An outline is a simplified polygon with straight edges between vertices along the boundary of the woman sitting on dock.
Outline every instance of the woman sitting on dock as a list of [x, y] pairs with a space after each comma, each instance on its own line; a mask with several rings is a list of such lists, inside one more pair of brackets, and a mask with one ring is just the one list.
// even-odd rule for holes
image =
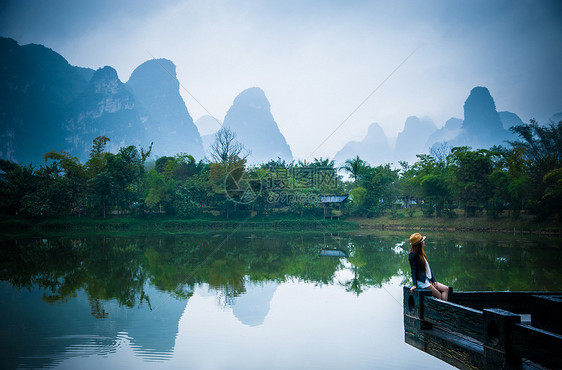
[[425, 241], [426, 237], [421, 235], [420, 233], [414, 233], [409, 238], [411, 245], [409, 256], [409, 263], [411, 268], [412, 282], [411, 293], [416, 287], [419, 288], [430, 289], [434, 297], [447, 301], [449, 288], [443, 284], [437, 282], [431, 271], [424, 249]]

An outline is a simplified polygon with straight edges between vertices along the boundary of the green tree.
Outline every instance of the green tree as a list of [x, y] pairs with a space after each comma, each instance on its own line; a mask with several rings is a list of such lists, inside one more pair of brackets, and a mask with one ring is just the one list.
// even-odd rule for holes
[[539, 125], [537, 121], [531, 120], [530, 124], [526, 125], [512, 126], [511, 130], [519, 136], [521, 140], [510, 142], [515, 150], [521, 150], [522, 154], [525, 159], [529, 176], [529, 202], [531, 211], [535, 213], [540, 219], [545, 219], [551, 215], [559, 212], [559, 207], [550, 203], [553, 190], [552, 186], [556, 186], [556, 181], [552, 182], [553, 177], [546, 177], [549, 173], [558, 169], [562, 167], [562, 121], [557, 123], [551, 122], [545, 126]]
[[395, 170], [390, 167], [390, 164], [383, 165], [366, 169], [363, 177], [361, 178], [360, 185], [366, 189], [367, 195], [365, 199], [364, 206], [369, 215], [379, 216], [384, 214], [386, 210], [392, 209], [397, 198], [398, 194], [396, 186], [395, 186], [398, 179], [399, 170]]
[[541, 201], [548, 207], [547, 212], [550, 214], [557, 214], [558, 220], [562, 220], [562, 207], [560, 206], [562, 203], [562, 168], [557, 168], [550, 171], [544, 176], [543, 181], [545, 188]]
[[361, 215], [366, 214], [367, 196], [367, 191], [364, 187], [358, 186], [350, 190], [350, 195], [352, 199], [353, 204], [352, 213], [356, 213]]
[[51, 151], [44, 155], [45, 162], [51, 161], [53, 168], [54, 175], [48, 186], [53, 189], [52, 202], [58, 214], [66, 214], [72, 211], [76, 213], [80, 216], [86, 203], [86, 189], [87, 175], [84, 168], [77, 158], [72, 156], [67, 152], [59, 152]]
[[[148, 208], [152, 209], [157, 205], [162, 213], [162, 206], [170, 203], [173, 199], [176, 186], [176, 181], [171, 179], [167, 179], [160, 173], [159, 173], [154, 169], [147, 171], [146, 180], [147, 193], [144, 200]], [[171, 207], [164, 207], [168, 209]]]
[[158, 172], [163, 174], [168, 179], [173, 179], [179, 181], [186, 181], [188, 178], [201, 171], [205, 163], [201, 162], [197, 163], [193, 156], [181, 153], [173, 157], [166, 156], [158, 158], [155, 163], [155, 170]]
[[496, 157], [500, 159], [495, 161], [493, 173], [489, 176], [493, 186], [494, 198], [494, 203], [501, 202], [505, 202], [505, 207], [510, 211], [513, 218], [518, 218], [526, 203], [530, 193], [530, 183], [528, 162], [524, 155], [525, 149], [519, 147], [508, 150], [503, 148], [492, 148], [496, 153]]
[[329, 159], [330, 158], [325, 158], [319, 157], [321, 158], [314, 158], [313, 162], [308, 165], [308, 167], [327, 168], [335, 168], [335, 163], [334, 161]]
[[101, 172], [105, 164], [105, 154], [106, 156], [105, 148], [106, 144], [111, 140], [105, 136], [98, 136], [93, 140], [92, 149], [89, 155], [89, 159], [86, 164], [86, 168], [90, 179], [94, 177]]
[[117, 154], [105, 153], [104, 158], [105, 164], [101, 172], [88, 181], [90, 198], [91, 204], [98, 209], [100, 208], [105, 218], [108, 205], [109, 207], [118, 207], [125, 210], [129, 209], [136, 203], [141, 200], [142, 190], [142, 182], [144, 175], [144, 163], [145, 157], [142, 150], [139, 152], [135, 146], [129, 146], [121, 148]]
[[518, 135], [521, 139], [509, 143], [515, 148], [525, 148], [525, 154], [532, 162], [535, 169], [539, 173], [544, 173], [551, 169], [560, 167], [562, 163], [562, 121], [557, 123], [551, 122], [545, 126], [540, 126], [536, 120], [531, 119], [530, 124], [526, 125], [520, 125], [512, 127], [511, 130]]
[[95, 210], [100, 211], [105, 219], [108, 208], [117, 197], [118, 186], [116, 180], [109, 171], [105, 170], [102, 171], [94, 177], [88, 180], [88, 185], [89, 205]]
[[163, 156], [156, 159], [155, 163], [154, 168], [157, 172], [162, 174], [166, 172], [168, 165], [169, 162], [175, 162], [174, 157], [168, 156]]
[[[399, 179], [396, 186], [400, 197], [403, 201], [406, 208], [411, 208], [412, 201], [420, 198], [419, 182], [417, 178], [417, 169], [411, 166], [405, 161], [401, 161], [400, 164], [402, 168], [401, 169]], [[413, 215], [412, 211], [410, 214]]]
[[178, 186], [175, 191], [173, 205], [175, 211], [180, 217], [189, 218], [199, 214], [203, 205], [208, 204], [214, 194], [210, 186], [209, 179], [209, 167], [205, 166], [200, 172], [192, 176]]
[[493, 170], [490, 151], [483, 149], [473, 151], [466, 147], [455, 147], [452, 151], [448, 158], [451, 164], [451, 184], [456, 197], [463, 205], [466, 217], [473, 216], [487, 207], [488, 200], [492, 197], [492, 188], [490, 182], [490, 176]]
[[451, 169], [448, 161], [441, 158], [430, 155], [418, 155], [418, 160], [414, 165], [413, 171], [415, 172], [416, 176], [412, 182], [417, 182], [419, 191], [419, 197], [425, 201], [422, 209], [425, 215], [429, 216], [435, 213], [437, 217], [442, 217], [444, 212], [449, 216], [455, 216], [450, 187], [450, 173]]
[[351, 159], [347, 159], [344, 164], [345, 165], [340, 168], [349, 173], [355, 184], [358, 184], [359, 179], [362, 173], [367, 167], [367, 163], [358, 156], [354, 157], [356, 158]]
[[36, 190], [37, 185], [33, 167], [31, 165], [25, 166], [12, 162], [6, 160], [0, 159], [0, 168], [4, 173], [0, 181], [0, 208], [4, 214], [16, 215], [24, 212], [24, 207], [21, 200], [28, 194], [32, 193]]

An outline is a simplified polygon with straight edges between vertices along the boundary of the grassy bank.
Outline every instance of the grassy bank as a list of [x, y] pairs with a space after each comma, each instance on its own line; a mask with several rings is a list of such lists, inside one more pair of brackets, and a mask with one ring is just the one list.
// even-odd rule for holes
[[384, 230], [411, 231], [427, 230], [449, 232], [494, 232], [516, 234], [534, 234], [562, 237], [561, 225], [553, 221], [536, 223], [530, 215], [522, 215], [518, 220], [507, 217], [493, 218], [485, 216], [468, 218], [461, 215], [455, 218], [424, 217], [420, 212], [411, 215], [396, 214], [373, 218], [350, 217], [339, 220], [327, 220], [309, 217], [286, 216], [288, 215], [226, 219], [209, 216], [201, 218], [184, 220], [162, 215], [153, 215], [145, 217], [138, 217], [126, 215], [114, 216], [106, 218], [75, 217], [45, 218], [5, 217], [0, 218], [0, 231], [3, 235], [62, 234], [70, 232], [91, 233], [163, 233], [202, 232], [232, 230], [243, 230], [247, 231], [258, 230], [299, 231], [324, 232]]
[[105, 233], [109, 232], [128, 233], [162, 233], [171, 232], [175, 233], [208, 231], [241, 230], [249, 231], [256, 230], [284, 230], [288, 231], [297, 230], [325, 232], [330, 232], [350, 230], [355, 230], [359, 228], [358, 223], [341, 220], [327, 220], [302, 217], [263, 217], [223, 219], [213, 217], [192, 219], [179, 219], [167, 216], [155, 215], [147, 217], [139, 217], [123, 215], [105, 218], [76, 217], [42, 218], [4, 217], [0, 219], [0, 232], [5, 235], [24, 235], [32, 233], [37, 234], [58, 234], [71, 232], [92, 233]]
[[506, 216], [499, 217], [495, 218], [484, 215], [477, 217], [466, 217], [461, 213], [456, 218], [439, 217], [425, 217], [420, 211], [411, 215], [399, 214], [401, 213], [374, 218], [348, 218], [347, 221], [356, 223], [361, 230], [428, 230], [450, 232], [492, 232], [516, 234], [527, 234], [548, 235], [562, 237], [562, 225], [552, 220], [540, 222], [536, 221], [533, 216], [525, 214], [516, 219]]

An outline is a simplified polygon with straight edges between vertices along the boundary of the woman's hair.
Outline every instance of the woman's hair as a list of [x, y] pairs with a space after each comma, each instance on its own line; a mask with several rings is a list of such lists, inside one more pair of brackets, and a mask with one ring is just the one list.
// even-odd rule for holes
[[420, 242], [412, 246], [410, 250], [416, 253], [422, 262], [426, 262], [422, 264], [422, 266], [423, 270], [426, 271], [426, 267], [427, 257], [423, 249], [423, 241]]

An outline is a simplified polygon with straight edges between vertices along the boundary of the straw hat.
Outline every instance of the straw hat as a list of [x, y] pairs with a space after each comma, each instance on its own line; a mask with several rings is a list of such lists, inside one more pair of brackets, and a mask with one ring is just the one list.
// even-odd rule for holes
[[416, 245], [422, 242], [426, 239], [426, 236], [423, 236], [419, 233], [413, 233], [409, 238], [410, 242], [412, 246]]

